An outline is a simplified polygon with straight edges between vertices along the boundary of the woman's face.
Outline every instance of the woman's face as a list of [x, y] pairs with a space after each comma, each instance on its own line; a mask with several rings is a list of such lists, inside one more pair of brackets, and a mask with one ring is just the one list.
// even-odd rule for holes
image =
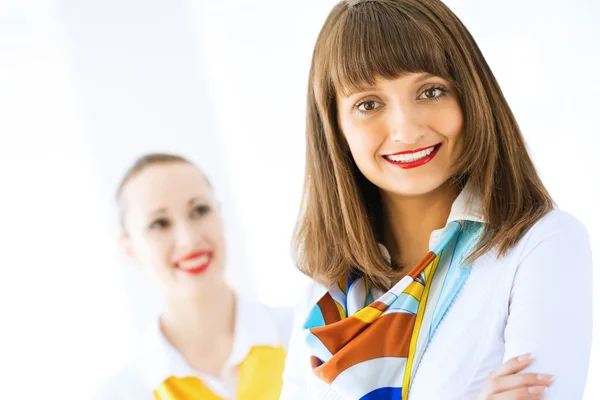
[[197, 297], [224, 278], [225, 244], [221, 217], [212, 190], [204, 176], [195, 166], [181, 162], [149, 166], [131, 179], [126, 185], [122, 193], [125, 235], [123, 241], [126, 252], [134, 259], [153, 273], [165, 291], [172, 296]]
[[443, 185], [454, 173], [453, 166], [460, 155], [463, 147], [462, 139], [463, 115], [455, 90], [449, 82], [439, 77], [424, 73], [411, 73], [392, 80], [378, 79], [374, 86], [362, 88], [348, 95], [337, 94], [338, 120], [355, 162], [364, 176], [383, 191], [403, 196], [418, 196], [432, 192]]

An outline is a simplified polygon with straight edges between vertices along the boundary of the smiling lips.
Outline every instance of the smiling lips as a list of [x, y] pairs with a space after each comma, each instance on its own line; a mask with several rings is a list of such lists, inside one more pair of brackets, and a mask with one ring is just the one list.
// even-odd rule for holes
[[210, 265], [213, 256], [212, 251], [205, 250], [207, 251], [201, 251], [190, 254], [182, 258], [175, 263], [176, 267], [182, 271], [190, 275], [195, 275], [200, 274], [207, 270]]
[[405, 169], [415, 168], [423, 165], [432, 160], [437, 154], [441, 146], [441, 143], [432, 146], [414, 150], [385, 155], [383, 157], [386, 161], [395, 166]]

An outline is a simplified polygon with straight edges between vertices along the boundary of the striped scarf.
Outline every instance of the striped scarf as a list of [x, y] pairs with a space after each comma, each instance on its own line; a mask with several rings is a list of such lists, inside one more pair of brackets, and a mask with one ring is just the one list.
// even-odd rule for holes
[[[410, 272], [387, 292], [375, 299], [376, 291], [363, 276], [351, 273], [345, 281], [334, 284], [312, 309], [304, 326], [307, 343], [311, 353], [311, 363], [314, 373], [345, 399], [362, 400], [407, 399], [410, 385], [422, 356], [438, 325], [469, 276], [471, 266], [461, 263], [480, 238], [483, 224], [467, 221], [452, 221], [445, 227], [437, 243]], [[433, 307], [433, 312], [425, 313], [425, 307]]]

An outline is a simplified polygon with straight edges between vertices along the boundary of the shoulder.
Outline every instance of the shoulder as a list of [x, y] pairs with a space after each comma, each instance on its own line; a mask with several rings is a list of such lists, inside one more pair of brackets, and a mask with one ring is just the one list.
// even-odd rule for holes
[[328, 289], [321, 284], [311, 279], [305, 287], [297, 303], [296, 308], [296, 315], [301, 314], [307, 314], [318, 301], [327, 293]]
[[314, 306], [327, 291], [325, 287], [311, 280], [306, 285], [302, 293], [297, 301], [296, 307], [293, 311], [293, 322], [290, 327], [292, 346], [294, 346], [294, 342], [300, 337], [306, 320], [310, 312]]
[[553, 210], [537, 221], [504, 256], [499, 257], [496, 251], [489, 252], [475, 262], [478, 267], [485, 266], [487, 271], [497, 279], [504, 279], [511, 286], [514, 282], [515, 276], [526, 271], [535, 276], [559, 280], [562, 276], [561, 272], [568, 270], [577, 273], [590, 274], [592, 267], [590, 238], [584, 225], [574, 216], [566, 212], [558, 210]]
[[[499, 257], [496, 249], [484, 254], [475, 261], [469, 279], [476, 282], [483, 291], [494, 289], [494, 293], [503, 306], [509, 304], [515, 293], [525, 293], [529, 296], [553, 289], [559, 290], [570, 276], [578, 276], [579, 281], [589, 279], [592, 273], [591, 245], [586, 228], [576, 217], [564, 211], [553, 210], [537, 221], [505, 255]], [[479, 295], [484, 295], [482, 291]]]
[[288, 347], [292, 326], [294, 314], [293, 308], [285, 307], [271, 307], [263, 305], [264, 309], [268, 314], [276, 327], [278, 334], [286, 348]]
[[96, 391], [92, 400], [111, 400], [140, 399], [149, 398], [150, 389], [145, 387], [144, 382], [137, 370], [135, 362], [130, 361], [114, 372], [107, 377], [102, 384]]
[[296, 331], [302, 330], [305, 322], [308, 316], [315, 305], [326, 294], [328, 289], [324, 286], [316, 281], [310, 280], [306, 285], [296, 304], [294, 312], [294, 321], [293, 330]]
[[556, 210], [549, 213], [532, 226], [511, 251], [499, 263], [503, 270], [507, 278], [507, 283], [511, 288], [511, 297], [521, 292], [523, 297], [538, 295], [544, 291], [560, 291], [569, 280], [573, 278], [582, 283], [578, 292], [578, 296], [587, 297], [587, 285], [591, 280], [593, 267], [590, 238], [584, 225], [572, 215], [566, 212]]
[[149, 326], [139, 342], [135, 345], [126, 361], [113, 370], [96, 392], [94, 400], [122, 400], [151, 398], [153, 390], [165, 379], [169, 376], [171, 362], [160, 331], [158, 321]]
[[553, 210], [547, 214], [542, 218], [532, 227], [528, 233], [535, 236], [544, 236], [544, 233], [551, 234], [558, 232], [567, 231], [570, 233], [577, 233], [587, 235], [587, 231], [583, 223], [571, 214], [567, 212], [559, 210]]
[[555, 210], [550, 212], [534, 224], [518, 243], [519, 251], [519, 261], [523, 260], [533, 253], [542, 250], [551, 254], [555, 254], [568, 251], [570, 252], [579, 250], [586, 251], [590, 248], [589, 236], [584, 224], [572, 215], [566, 212], [558, 210]]
[[255, 299], [244, 296], [239, 296], [239, 303], [242, 318], [240, 322], [243, 325], [239, 327], [262, 337], [254, 339], [258, 340], [274, 342], [281, 342], [287, 349], [293, 317], [293, 308], [277, 307], [269, 306]]

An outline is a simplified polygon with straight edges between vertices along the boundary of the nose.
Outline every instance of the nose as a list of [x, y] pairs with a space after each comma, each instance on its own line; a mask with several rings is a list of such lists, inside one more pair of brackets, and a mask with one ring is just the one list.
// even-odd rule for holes
[[390, 132], [390, 138], [394, 141], [410, 145], [417, 144], [424, 136], [425, 128], [421, 122], [418, 111], [408, 106], [397, 105], [390, 110], [390, 112], [388, 132]]
[[185, 222], [178, 225], [176, 232], [176, 242], [178, 247], [190, 249], [194, 247], [196, 243], [199, 239], [199, 235], [197, 231], [197, 227], [194, 227], [190, 222]]

